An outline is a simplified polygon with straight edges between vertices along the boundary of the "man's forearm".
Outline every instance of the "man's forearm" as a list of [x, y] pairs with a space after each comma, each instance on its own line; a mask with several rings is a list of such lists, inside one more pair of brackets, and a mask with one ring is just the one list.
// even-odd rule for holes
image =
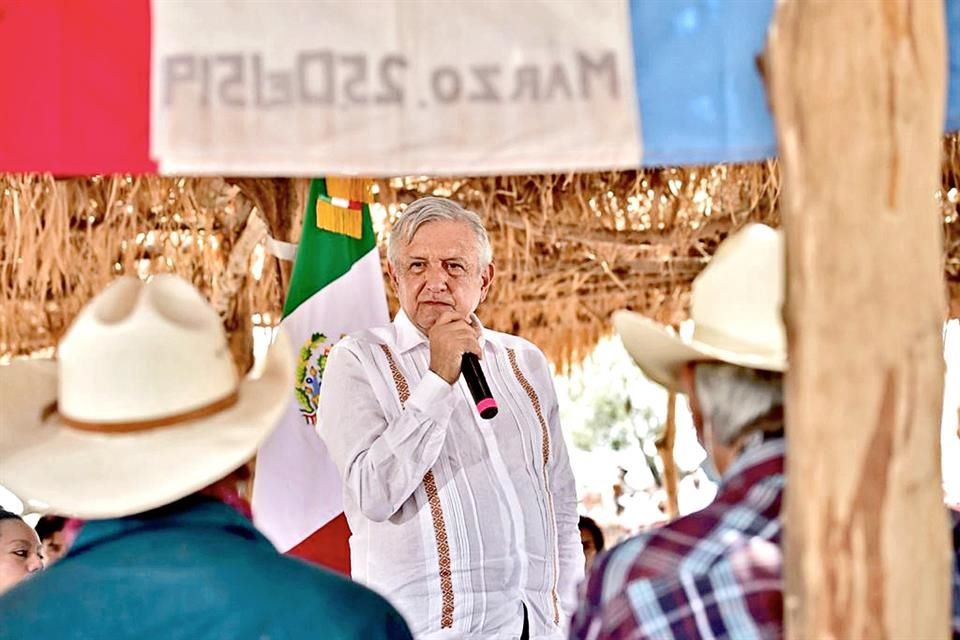
[[454, 397], [450, 385], [432, 373], [425, 375], [412, 391], [402, 411], [390, 419], [386, 416], [384, 407], [395, 401], [377, 397], [358, 356], [348, 350], [335, 348], [329, 359], [320, 401], [321, 418], [319, 432], [340, 472], [346, 489], [365, 516], [375, 521], [388, 520], [419, 486], [425, 473], [433, 466], [441, 450], [454, 404]]
[[[444, 410], [434, 402], [426, 409], [418, 401], [428, 402], [433, 393], [424, 393], [419, 399], [417, 393], [424, 384], [431, 385], [436, 383], [426, 377], [414, 393], [401, 414], [384, 428], [367, 447], [356, 452], [346, 468], [345, 484], [354, 497], [362, 513], [371, 520], [381, 522], [393, 516], [421, 484], [424, 476], [434, 466], [442, 448], [449, 422], [449, 412], [444, 416]], [[441, 384], [447, 384], [438, 378]]]

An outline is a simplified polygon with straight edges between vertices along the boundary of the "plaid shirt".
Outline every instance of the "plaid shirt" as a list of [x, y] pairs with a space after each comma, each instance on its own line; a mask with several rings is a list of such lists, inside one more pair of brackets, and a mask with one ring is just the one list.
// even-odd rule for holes
[[[725, 477], [716, 500], [705, 509], [624, 542], [597, 560], [586, 583], [585, 593], [571, 626], [571, 637], [581, 640], [625, 640], [685, 638], [748, 639], [779, 638], [783, 637], [781, 527], [779, 519], [783, 486], [784, 441], [780, 439], [763, 443], [740, 456]], [[960, 555], [955, 555], [952, 576], [952, 619], [953, 637], [960, 640]], [[960, 511], [950, 510], [954, 554], [960, 553]]]
[[571, 637], [583, 640], [698, 638], [776, 639], [783, 636], [780, 517], [785, 443], [781, 438], [761, 443], [743, 453], [728, 470], [715, 501], [705, 509], [625, 541], [597, 560], [586, 583], [586, 592], [571, 627]]

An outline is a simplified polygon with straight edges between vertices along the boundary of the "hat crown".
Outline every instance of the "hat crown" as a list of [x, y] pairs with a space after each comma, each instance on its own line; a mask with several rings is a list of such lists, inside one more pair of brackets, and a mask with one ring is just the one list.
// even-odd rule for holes
[[179, 276], [159, 275], [145, 283], [134, 277], [119, 278], [92, 300], [80, 313], [60, 343], [58, 351], [59, 383], [59, 412], [66, 417], [83, 422], [102, 423], [146, 421], [181, 414], [207, 406], [234, 393], [238, 384], [238, 377], [220, 319], [196, 288]]
[[786, 354], [786, 339], [782, 316], [785, 277], [783, 237], [781, 232], [761, 224], [750, 224], [723, 242], [709, 264], [693, 282], [691, 301], [691, 318], [694, 324], [694, 338], [707, 341], [717, 346], [736, 345], [738, 350], [748, 347], [758, 354], [774, 356]]

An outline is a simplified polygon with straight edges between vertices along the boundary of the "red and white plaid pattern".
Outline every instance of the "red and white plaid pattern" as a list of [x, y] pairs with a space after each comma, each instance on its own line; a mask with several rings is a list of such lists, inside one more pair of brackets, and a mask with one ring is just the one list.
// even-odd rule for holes
[[[586, 583], [581, 604], [571, 626], [571, 637], [580, 640], [625, 640], [686, 638], [759, 639], [783, 638], [781, 526], [780, 513], [783, 486], [784, 440], [778, 439], [764, 443], [742, 455], [725, 478], [716, 500], [708, 508], [626, 541], [598, 559]], [[960, 640], [960, 557], [954, 556], [952, 634]], [[960, 513], [950, 510], [954, 550], [960, 549]]]

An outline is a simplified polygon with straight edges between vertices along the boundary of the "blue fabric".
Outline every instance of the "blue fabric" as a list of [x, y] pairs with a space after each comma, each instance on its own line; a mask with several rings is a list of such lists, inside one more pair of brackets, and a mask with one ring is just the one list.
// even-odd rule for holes
[[948, 83], [948, 102], [946, 116], [946, 131], [950, 132], [960, 130], [960, 0], [946, 0], [946, 18], [948, 33], [949, 76]]
[[124, 519], [87, 522], [68, 556], [40, 575], [25, 582], [0, 598], [0, 638], [7, 640], [33, 638], [97, 639], [152, 638], [193, 640], [322, 638], [332, 640], [387, 639], [408, 640], [412, 637], [399, 614], [379, 595], [340, 576], [279, 555], [253, 525], [230, 507], [211, 500], [191, 498], [166, 508]]
[[[644, 166], [705, 164], [762, 160], [776, 155], [775, 129], [756, 61], [765, 46], [766, 34], [774, 12], [774, 0], [629, 0], [637, 94], [640, 114]], [[948, 33], [949, 67], [948, 95], [945, 131], [960, 130], [960, 0], [945, 0]]]
[[636, 80], [642, 133], [643, 164], [649, 166], [749, 161], [772, 157], [776, 152], [772, 117], [766, 105], [765, 91], [755, 63], [756, 56], [762, 51], [773, 10], [773, 0], [631, 0], [630, 7]]

